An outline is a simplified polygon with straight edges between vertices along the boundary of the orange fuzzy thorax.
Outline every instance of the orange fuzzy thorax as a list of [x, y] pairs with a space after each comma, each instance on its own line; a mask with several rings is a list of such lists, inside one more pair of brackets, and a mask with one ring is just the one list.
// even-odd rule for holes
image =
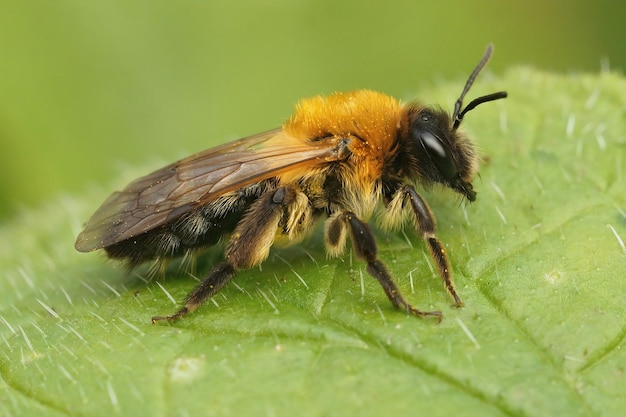
[[286, 132], [299, 139], [308, 140], [329, 136], [344, 137], [356, 136], [364, 140], [371, 150], [378, 154], [385, 154], [390, 151], [400, 126], [402, 106], [396, 99], [381, 93], [367, 90], [361, 90], [347, 93], [335, 93], [327, 97], [319, 96], [301, 100], [297, 106], [295, 112], [283, 127]]
[[367, 90], [359, 90], [346, 93], [335, 93], [326, 97], [320, 96], [301, 100], [296, 107], [296, 111], [283, 126], [283, 130], [289, 135], [304, 141], [309, 141], [330, 136], [352, 139], [349, 146], [353, 159], [359, 170], [355, 179], [362, 189], [368, 189], [380, 175], [384, 162], [391, 153], [395, 151], [396, 137], [401, 126], [403, 107], [397, 100], [384, 94]]

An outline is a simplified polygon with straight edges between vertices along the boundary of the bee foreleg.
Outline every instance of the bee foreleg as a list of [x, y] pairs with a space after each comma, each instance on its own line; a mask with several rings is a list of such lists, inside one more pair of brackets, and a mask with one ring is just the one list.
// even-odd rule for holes
[[398, 191], [404, 193], [410, 202], [413, 211], [415, 215], [416, 226], [427, 245], [432, 257], [435, 261], [444, 285], [447, 291], [454, 300], [456, 306], [460, 306], [463, 304], [456, 292], [454, 283], [450, 271], [449, 261], [443, 246], [436, 236], [436, 231], [435, 218], [426, 202], [416, 191], [411, 185], [406, 185]]
[[383, 263], [377, 257], [377, 247], [374, 236], [367, 224], [358, 219], [354, 213], [348, 211], [332, 219], [330, 224], [327, 229], [331, 231], [338, 236], [345, 233], [342, 229], [348, 228], [350, 232], [353, 247], [357, 256], [367, 262], [367, 272], [378, 280], [390, 301], [397, 308], [402, 309], [416, 316], [434, 316], [441, 319], [441, 312], [437, 311], [429, 312], [419, 310], [409, 304], [401, 294], [399, 289]]
[[225, 254], [226, 261], [215, 266], [206, 278], [187, 295], [184, 306], [174, 314], [170, 316], [157, 316], [152, 318], [153, 323], [162, 320], [173, 321], [195, 310], [208, 299], [220, 291], [236, 274], [237, 270], [250, 268], [259, 264], [265, 260], [274, 241], [276, 230], [289, 204], [294, 200], [296, 193], [292, 188], [282, 187], [262, 195], [256, 202], [252, 204], [249, 210], [237, 225], [228, 244]]

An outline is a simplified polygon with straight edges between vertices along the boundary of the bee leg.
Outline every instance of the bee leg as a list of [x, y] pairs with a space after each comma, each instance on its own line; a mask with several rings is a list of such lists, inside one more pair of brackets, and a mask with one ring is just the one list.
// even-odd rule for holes
[[169, 321], [173, 321], [193, 311], [205, 301], [217, 293], [236, 275], [236, 271], [230, 263], [226, 262], [222, 262], [214, 267], [206, 278], [187, 295], [184, 306], [171, 316], [156, 316], [152, 317], [152, 324], [156, 324], [156, 322], [165, 320]]
[[237, 225], [231, 237], [225, 253], [226, 261], [215, 266], [206, 278], [187, 295], [184, 306], [171, 316], [156, 316], [152, 318], [152, 324], [164, 320], [173, 321], [195, 310], [208, 299], [220, 291], [236, 274], [237, 270], [251, 268], [263, 262], [267, 257], [274, 240], [276, 230], [289, 204], [295, 199], [296, 193], [292, 188], [282, 187], [264, 194], [252, 204], [249, 210]]
[[390, 301], [395, 307], [406, 311], [411, 314], [418, 316], [433, 316], [441, 320], [441, 312], [437, 311], [428, 312], [419, 310], [409, 304], [401, 294], [399, 289], [383, 263], [377, 259], [377, 247], [374, 236], [367, 224], [358, 219], [354, 213], [350, 212], [345, 212], [331, 220], [328, 230], [330, 235], [327, 241], [332, 245], [336, 240], [333, 236], [341, 236], [346, 227], [350, 229], [352, 243], [357, 256], [367, 262], [367, 272], [378, 280]]
[[448, 258], [442, 244], [435, 235], [436, 229], [435, 218], [426, 202], [416, 191], [412, 186], [406, 185], [398, 191], [405, 193], [409, 200], [416, 218], [416, 225], [424, 240], [427, 244], [432, 257], [434, 259], [446, 290], [454, 300], [455, 306], [462, 306], [463, 302], [457, 294], [453, 280], [451, 276]]

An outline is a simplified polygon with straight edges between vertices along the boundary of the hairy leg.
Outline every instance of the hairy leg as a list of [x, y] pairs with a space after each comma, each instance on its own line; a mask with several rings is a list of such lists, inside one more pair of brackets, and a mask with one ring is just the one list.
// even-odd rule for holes
[[404, 310], [408, 313], [418, 316], [433, 316], [441, 320], [441, 312], [437, 311], [422, 311], [410, 305], [402, 295], [399, 289], [383, 263], [377, 257], [377, 247], [374, 236], [367, 224], [358, 219], [354, 213], [348, 211], [335, 216], [331, 217], [326, 229], [326, 242], [330, 250], [337, 252], [337, 247], [344, 244], [346, 231], [349, 231], [355, 252], [357, 257], [366, 261], [368, 273], [378, 280], [390, 301], [397, 308]]

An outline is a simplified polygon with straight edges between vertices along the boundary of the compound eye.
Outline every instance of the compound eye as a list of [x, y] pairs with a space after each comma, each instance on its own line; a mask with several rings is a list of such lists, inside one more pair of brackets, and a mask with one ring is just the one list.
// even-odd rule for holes
[[424, 131], [419, 134], [420, 143], [442, 175], [446, 180], [451, 181], [457, 177], [458, 173], [456, 165], [452, 158], [448, 153], [442, 141], [437, 137], [428, 131]]

